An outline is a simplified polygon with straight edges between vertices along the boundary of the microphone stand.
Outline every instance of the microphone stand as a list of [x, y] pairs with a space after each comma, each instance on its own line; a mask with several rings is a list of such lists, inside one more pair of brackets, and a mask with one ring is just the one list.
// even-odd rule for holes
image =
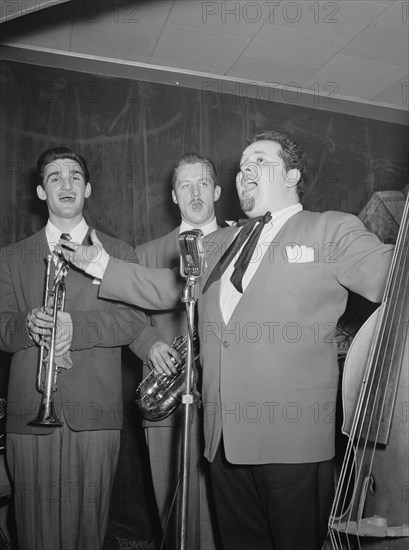
[[[180, 517], [178, 548], [181, 550], [187, 550], [188, 500], [189, 487], [191, 423], [193, 418], [194, 406], [196, 398], [193, 392], [195, 361], [194, 338], [193, 334], [194, 328], [194, 315], [197, 298], [196, 286], [202, 275], [202, 267], [194, 264], [193, 256], [188, 254], [183, 259], [183, 248], [192, 244], [192, 241], [197, 247], [197, 239], [200, 239], [201, 232], [199, 230], [182, 233], [179, 238], [182, 251], [182, 262], [184, 266], [184, 272], [186, 279], [183, 289], [181, 299], [186, 305], [187, 322], [188, 330], [185, 377], [185, 392], [182, 396], [183, 416], [183, 426], [181, 456], [181, 469], [180, 473], [181, 483], [181, 493], [179, 503], [179, 519]], [[186, 239], [185, 243], [183, 240], [184, 236]]]
[[182, 397], [183, 415], [182, 449], [181, 452], [181, 479], [180, 518], [180, 528], [179, 532], [180, 546], [180, 550], [187, 550], [187, 529], [188, 507], [189, 475], [190, 471], [190, 431], [193, 415], [193, 408], [195, 401], [195, 397], [192, 391], [193, 389], [192, 378], [194, 371], [193, 329], [194, 323], [194, 315], [196, 300], [195, 295], [195, 288], [197, 281], [197, 277], [189, 275], [183, 289], [181, 301], [186, 303], [186, 308], [188, 331], [185, 377], [185, 392]]

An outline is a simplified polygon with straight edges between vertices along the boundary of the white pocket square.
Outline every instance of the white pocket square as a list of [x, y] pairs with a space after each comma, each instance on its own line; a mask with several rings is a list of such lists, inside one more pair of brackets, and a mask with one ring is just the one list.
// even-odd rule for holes
[[304, 245], [296, 245], [294, 246], [287, 246], [285, 247], [288, 260], [289, 263], [303, 263], [314, 262], [315, 259], [314, 254], [314, 248]]

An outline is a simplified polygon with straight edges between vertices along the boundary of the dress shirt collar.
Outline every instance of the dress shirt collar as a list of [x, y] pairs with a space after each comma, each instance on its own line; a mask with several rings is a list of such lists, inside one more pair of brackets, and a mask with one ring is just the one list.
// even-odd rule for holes
[[[251, 261], [243, 277], [243, 289], [245, 291], [260, 265], [271, 244], [274, 240], [277, 234], [289, 219], [303, 209], [301, 203], [296, 203], [273, 214], [272, 220], [263, 227], [259, 240]], [[235, 308], [242, 297], [242, 293], [238, 292], [231, 282], [230, 279], [234, 269], [235, 260], [233, 260], [228, 267], [221, 278], [220, 295], [220, 305], [224, 321], [228, 323]], [[236, 254], [239, 255], [240, 251]]]
[[[215, 217], [209, 222], [204, 225], [205, 226], [200, 227], [201, 231], [202, 231], [204, 236], [209, 234], [212, 233], [218, 229], [217, 221]], [[189, 224], [182, 220], [180, 227], [180, 233], [187, 231], [191, 231], [193, 229], [197, 229]]]
[[300, 211], [304, 209], [301, 203], [297, 203], [278, 211], [272, 214], [272, 218], [270, 222], [266, 226], [277, 224], [283, 225], [287, 220]]
[[[45, 230], [48, 244], [52, 253], [55, 246], [59, 241], [61, 234], [65, 231], [62, 231], [55, 226], [49, 219], [48, 221]], [[88, 231], [89, 227], [84, 218], [69, 232], [69, 233], [73, 241], [78, 243], [82, 243]]]

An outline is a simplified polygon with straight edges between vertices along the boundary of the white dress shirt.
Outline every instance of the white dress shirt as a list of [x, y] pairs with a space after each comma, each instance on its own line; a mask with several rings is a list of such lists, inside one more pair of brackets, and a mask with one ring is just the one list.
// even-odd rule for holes
[[[63, 232], [59, 229], [48, 219], [45, 229], [46, 236], [50, 251], [53, 254], [55, 247], [59, 242], [62, 233], [66, 233], [68, 232]], [[85, 237], [88, 231], [88, 225], [83, 217], [82, 220], [69, 232], [72, 241], [77, 243], [81, 243]]]
[[183, 219], [180, 226], [180, 233], [194, 229], [200, 229], [202, 232], [204, 236], [209, 234], [217, 230], [218, 228], [217, 222], [216, 218], [213, 218], [212, 220], [203, 226], [199, 228], [191, 226], [186, 222]]
[[[242, 283], [243, 291], [244, 292], [258, 269], [265, 254], [279, 231], [288, 220], [294, 215], [303, 209], [301, 204], [297, 203], [279, 211], [273, 214], [272, 219], [263, 229], [247, 269], [243, 277]], [[241, 251], [241, 248], [222, 276], [221, 280], [220, 295], [220, 305], [223, 318], [226, 324], [229, 322], [230, 318], [242, 295], [234, 286], [231, 282], [230, 279], [234, 270], [234, 265]]]

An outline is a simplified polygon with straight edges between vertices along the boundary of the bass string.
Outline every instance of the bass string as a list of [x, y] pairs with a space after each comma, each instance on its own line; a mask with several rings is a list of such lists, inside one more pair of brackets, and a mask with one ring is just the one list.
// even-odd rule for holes
[[[408, 279], [407, 258], [405, 251], [407, 244], [409, 228], [407, 221], [409, 209], [409, 197], [408, 195], [393, 258], [383, 298], [384, 308], [374, 338], [374, 354], [370, 359], [370, 372], [372, 376], [368, 392], [367, 393], [369, 398], [375, 384], [375, 403], [380, 387], [380, 383], [386, 368], [387, 372], [386, 382], [389, 382], [394, 362], [391, 359], [388, 363], [388, 351], [392, 341], [392, 352], [389, 356], [392, 359], [396, 354], [397, 338], [395, 333], [391, 338], [393, 331], [393, 320], [402, 319], [402, 312], [406, 306], [407, 298], [407, 283]], [[367, 414], [367, 408], [371, 404], [369, 400], [365, 405], [364, 413]], [[386, 394], [385, 392], [382, 404], [381, 410], [383, 410]], [[382, 365], [377, 370], [374, 365]], [[371, 414], [371, 421], [374, 415]]]
[[[343, 519], [346, 525], [345, 530], [348, 533], [352, 519], [353, 506], [356, 500], [358, 487], [354, 480], [359, 478], [361, 474], [363, 465], [363, 461], [358, 465], [356, 459], [355, 441], [359, 441], [362, 437], [364, 425], [362, 419], [364, 412], [368, 410], [370, 390], [374, 385], [374, 376], [372, 372], [372, 376], [369, 380], [369, 384], [363, 384], [360, 392], [351, 430], [340, 475], [336, 496], [331, 514], [332, 518], [332, 522], [331, 527], [336, 529], [335, 525], [340, 526]], [[379, 353], [379, 349], [373, 346], [371, 352], [371, 361], [367, 362], [371, 365], [373, 360]], [[346, 510], [345, 507], [349, 491], [352, 486], [353, 492]], [[365, 448], [368, 442], [368, 438], [364, 436]], [[343, 495], [342, 507], [340, 506]], [[378, 332], [382, 328], [378, 326]], [[378, 319], [378, 325], [380, 324], [380, 319]], [[339, 515], [336, 513], [339, 509]], [[354, 468], [350, 467], [354, 464]]]
[[[358, 489], [355, 483], [351, 500], [346, 511], [343, 510], [353, 478], [360, 479], [365, 461], [365, 455], [369, 440], [375, 407], [372, 407], [369, 419], [367, 432], [365, 434], [365, 419], [368, 419], [368, 411], [375, 386], [375, 403], [377, 402], [382, 380], [385, 367], [386, 348], [391, 340], [392, 324], [385, 321], [387, 319], [396, 318], [398, 306], [398, 299], [391, 305], [389, 298], [397, 295], [407, 279], [407, 256], [404, 252], [408, 244], [408, 226], [407, 222], [409, 206], [409, 196], [406, 203], [393, 258], [386, 285], [383, 299], [386, 303], [376, 328], [374, 342], [376, 343], [372, 347], [368, 364], [371, 365], [368, 383], [363, 384], [358, 400], [357, 410], [354, 416], [352, 429], [350, 434], [336, 494], [330, 516], [330, 527], [334, 529], [337, 521], [338, 527], [343, 519], [348, 515], [346, 531], [348, 534], [349, 526], [352, 520], [352, 512]], [[354, 441], [358, 443], [362, 438], [364, 442], [364, 448], [359, 465], [355, 470], [356, 476], [350, 468], [347, 482], [348, 467], [351, 463], [351, 456], [356, 467], [356, 455]], [[378, 422], [374, 444], [370, 458], [369, 472], [372, 470], [373, 463], [381, 425], [382, 413], [378, 417]], [[387, 369], [386, 382], [389, 383], [393, 362], [391, 360]], [[381, 411], [384, 411], [386, 396], [385, 391], [381, 404]], [[332, 542], [336, 545], [336, 534], [330, 529]], [[392, 358], [396, 353], [396, 337], [393, 343]], [[405, 308], [406, 294], [400, 303], [401, 309]], [[398, 262], [402, 262], [403, 257], [403, 264], [400, 270], [396, 269]], [[343, 508], [339, 508], [342, 497], [344, 493]], [[381, 368], [375, 369], [372, 366], [381, 364]], [[338, 517], [337, 513], [338, 508], [340, 512]]]
[[[379, 374], [372, 368], [368, 367], [366, 379], [364, 382], [360, 393], [349, 440], [348, 459], [345, 463], [345, 474], [349, 473], [347, 482], [344, 488], [344, 504], [352, 485], [352, 491], [351, 500], [347, 510], [344, 515], [346, 526], [346, 531], [350, 530], [350, 525], [353, 520], [352, 515], [357, 499], [359, 489], [358, 485], [354, 480], [360, 479], [365, 462], [366, 453], [369, 442], [369, 434], [374, 412], [374, 408], [369, 409], [375, 387], [375, 396], [379, 389]], [[372, 349], [368, 365], [372, 366], [379, 360], [379, 356], [381, 352], [381, 345], [375, 345]], [[385, 326], [380, 318], [376, 332], [377, 333], [385, 332]], [[360, 457], [357, 461], [357, 454], [355, 445], [359, 446], [361, 441], [360, 453]], [[365, 432], [366, 425], [365, 420], [368, 420], [368, 410], [369, 412], [369, 419], [367, 432]], [[379, 342], [377, 336], [374, 341]], [[353, 468], [348, 468], [349, 465], [353, 465]]]
[[[344, 495], [341, 512], [337, 519], [339, 528], [342, 519], [344, 519], [345, 527], [345, 532], [349, 547], [349, 542], [348, 538], [351, 534], [352, 514], [356, 507], [357, 496], [359, 487], [357, 483], [351, 484], [356, 480], [361, 478], [363, 468], [368, 460], [367, 449], [369, 442], [370, 429], [373, 422], [373, 415], [374, 408], [371, 409], [367, 432], [365, 434], [365, 420], [371, 400], [372, 391], [374, 386], [376, 387], [375, 394], [375, 402], [380, 388], [379, 380], [380, 376], [376, 377], [376, 373], [372, 371], [369, 383], [363, 386], [364, 390], [361, 394], [361, 399], [358, 408], [358, 414], [355, 414], [353, 428], [349, 437], [344, 466], [340, 480], [340, 486], [345, 488], [339, 492], [339, 497], [335, 501], [335, 505], [334, 509], [339, 506], [341, 496]], [[371, 453], [369, 471], [371, 471], [373, 463], [376, 443], [378, 438], [379, 428], [379, 421], [378, 423], [374, 446]], [[357, 464], [357, 455], [354, 441], [358, 442], [364, 440], [359, 462]], [[347, 510], [344, 510], [346, 500], [348, 496], [351, 485], [353, 489], [352, 495]], [[378, 346], [373, 355], [379, 360], [382, 346]], [[359, 522], [361, 518], [357, 516], [359, 530]], [[354, 464], [354, 469], [347, 466]], [[390, 329], [387, 336], [390, 337]], [[358, 544], [360, 545], [358, 537]]]
[[[400, 309], [400, 315], [404, 306], [406, 295], [402, 301], [397, 299], [404, 289], [404, 282], [407, 282], [407, 270], [406, 261], [407, 255], [403, 254], [402, 248], [407, 240], [407, 225], [406, 221], [408, 201], [406, 207], [406, 214], [402, 222], [396, 247], [396, 251], [390, 272], [392, 276], [388, 278], [387, 288], [385, 292], [386, 303], [378, 330], [379, 334], [375, 334], [374, 340], [376, 343], [374, 356], [370, 364], [370, 383], [365, 385], [365, 393], [364, 405], [358, 414], [360, 428], [356, 441], [363, 439], [364, 444], [358, 471], [358, 480], [362, 474], [362, 470], [368, 458], [367, 449], [370, 439], [371, 430], [375, 429], [374, 444], [369, 455], [370, 459], [368, 471], [371, 472], [379, 439], [380, 430], [386, 402], [387, 392], [383, 391], [390, 381], [395, 361], [387, 361], [387, 351], [391, 341], [393, 341], [391, 359], [396, 355], [397, 343], [397, 338], [391, 339], [393, 326], [390, 320], [397, 318], [397, 310]], [[374, 423], [374, 417], [376, 410], [380, 411], [380, 413]], [[376, 408], [373, 404], [378, 402], [380, 398], [380, 407]], [[368, 424], [365, 433], [365, 424], [366, 420]], [[370, 406], [370, 414], [368, 420], [368, 410]], [[358, 522], [362, 518], [358, 517]], [[386, 379], [384, 374], [386, 371]]]

